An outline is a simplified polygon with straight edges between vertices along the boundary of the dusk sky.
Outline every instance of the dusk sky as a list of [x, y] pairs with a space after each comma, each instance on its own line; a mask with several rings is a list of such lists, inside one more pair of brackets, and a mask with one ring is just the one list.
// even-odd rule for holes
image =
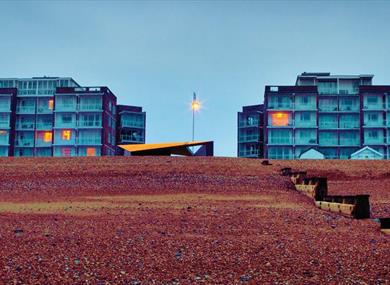
[[306, 71], [326, 71], [335, 74], [374, 74], [374, 84], [390, 84], [390, 1], [225, 1], [12, 1], [4, 1], [0, 2], [0, 77], [64, 76], [72, 77], [82, 86], [108, 86], [118, 98], [118, 103], [142, 106], [147, 113], [147, 143], [191, 140], [192, 117], [190, 107], [193, 92], [197, 92], [198, 97], [203, 103], [203, 107], [196, 117], [196, 140], [215, 140], [215, 156], [237, 156], [237, 113], [242, 106], [262, 103], [265, 85], [291, 85], [295, 83], [296, 74]]

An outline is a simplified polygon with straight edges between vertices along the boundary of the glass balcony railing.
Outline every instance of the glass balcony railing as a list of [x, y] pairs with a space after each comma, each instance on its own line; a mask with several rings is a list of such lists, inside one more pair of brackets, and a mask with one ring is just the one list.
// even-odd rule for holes
[[35, 106], [17, 106], [16, 112], [22, 114], [29, 113], [27, 114], [35, 113]]
[[359, 146], [360, 144], [360, 140], [358, 139], [344, 139], [340, 138], [340, 145], [343, 146]]
[[52, 143], [51, 141], [46, 141], [39, 139], [37, 139], [36, 142], [36, 146], [39, 147], [49, 147], [53, 144]]
[[99, 119], [99, 121], [84, 121], [82, 120], [78, 122], [78, 126], [80, 127], [91, 128], [102, 127], [102, 123]]
[[144, 140], [144, 138], [142, 136], [122, 135], [121, 134], [120, 139], [123, 142], [143, 142]]
[[340, 105], [340, 108], [339, 106], [340, 111], [346, 111], [344, 112], [352, 111], [350, 112], [354, 111], [357, 112], [355, 111], [359, 111], [359, 106], [357, 105]]
[[16, 129], [19, 129], [30, 130], [34, 129], [35, 123], [33, 122], [17, 122], [16, 125]]
[[385, 141], [384, 137], [379, 137], [375, 138], [364, 138], [364, 143], [367, 144], [384, 144], [385, 142]]
[[288, 138], [271, 138], [273, 137], [269, 138], [269, 143], [272, 144], [292, 144], [292, 138], [286, 137]]
[[69, 111], [74, 112], [77, 110], [77, 106], [76, 104], [70, 105], [56, 104], [55, 109], [55, 111], [61, 111], [59, 112], [65, 111], [65, 112]]
[[102, 107], [101, 104], [80, 104], [79, 109], [81, 111], [102, 111]]
[[296, 120], [295, 122], [295, 126], [298, 127], [316, 127], [316, 122], [315, 120], [309, 121], [302, 121]]
[[254, 150], [245, 150], [239, 151], [239, 156], [242, 157], [257, 157], [259, 155], [259, 151], [256, 149]]
[[39, 123], [39, 121], [36, 125], [36, 129], [39, 130], [49, 130], [53, 128], [53, 127], [52, 123]]
[[304, 104], [296, 103], [295, 106], [295, 110], [312, 110], [317, 109], [316, 104]]
[[259, 123], [259, 121], [258, 120], [254, 120], [249, 122], [246, 120], [242, 120], [244, 121], [239, 121], [239, 127], [258, 127]]
[[360, 127], [359, 120], [354, 120], [356, 121], [340, 121], [339, 126], [341, 128], [358, 128]]
[[334, 146], [338, 145], [338, 139], [321, 139], [320, 137], [319, 142], [319, 144], [322, 145], [330, 146]]
[[338, 123], [336, 122], [320, 122], [319, 127], [320, 128], [329, 128], [333, 129], [334, 128], [338, 128]]
[[365, 121], [364, 124], [364, 126], [369, 127], [380, 127], [384, 126], [384, 122], [382, 121]]
[[297, 138], [299, 139], [295, 139], [295, 144], [304, 145], [317, 144], [317, 140], [313, 138], [311, 139], [305, 139]]
[[100, 145], [101, 143], [101, 138], [99, 137], [92, 137], [88, 138], [79, 138], [77, 143], [81, 145]]
[[15, 144], [16, 146], [21, 147], [30, 147], [34, 146], [34, 140], [32, 139], [16, 139]]
[[334, 112], [338, 111], [338, 109], [337, 105], [324, 105], [326, 104], [322, 105], [319, 107], [319, 111]]
[[76, 123], [75, 121], [71, 122], [60, 122], [56, 121], [55, 124], [55, 126], [53, 127], [60, 128], [76, 128]]
[[288, 110], [293, 109], [293, 104], [289, 103], [281, 103], [277, 104], [273, 103], [275, 104], [270, 103], [268, 106], [268, 109], [276, 109], [274, 110], [282, 109], [286, 110], [286, 109]]
[[0, 128], [9, 128], [10, 126], [8, 121], [0, 121]]
[[259, 139], [259, 135], [241, 135], [243, 136], [239, 136], [239, 142], [243, 142], [258, 141]]

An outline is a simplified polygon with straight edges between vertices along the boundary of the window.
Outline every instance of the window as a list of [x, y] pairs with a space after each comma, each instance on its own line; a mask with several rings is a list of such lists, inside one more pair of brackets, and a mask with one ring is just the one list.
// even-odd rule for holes
[[367, 96], [367, 102], [369, 105], [373, 105], [378, 103], [378, 98], [373, 96], [369, 96], [368, 98]]
[[300, 114], [300, 117], [301, 121], [310, 121], [311, 118], [310, 113], [306, 112], [304, 112]]
[[96, 156], [96, 149], [93, 147], [87, 147], [86, 152], [87, 156]]
[[51, 142], [52, 140], [52, 132], [44, 132], [43, 135], [43, 141], [46, 142]]
[[274, 126], [288, 126], [289, 124], [289, 113], [283, 112], [278, 112], [274, 113], [271, 113], [271, 125]]
[[71, 130], [62, 130], [62, 140], [67, 140], [68, 142], [71, 138]]
[[67, 157], [71, 156], [71, 148], [67, 147], [63, 147], [61, 150], [61, 152], [62, 156]]
[[53, 110], [54, 106], [54, 100], [53, 99], [49, 99], [48, 102], [48, 108], [49, 110]]

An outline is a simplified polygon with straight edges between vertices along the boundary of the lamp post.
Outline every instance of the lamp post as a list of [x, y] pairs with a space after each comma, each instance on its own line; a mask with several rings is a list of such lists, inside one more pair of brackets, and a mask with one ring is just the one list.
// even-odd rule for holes
[[200, 108], [200, 103], [197, 99], [196, 97], [196, 93], [194, 91], [193, 95], [193, 99], [191, 104], [192, 114], [192, 141], [194, 141], [195, 137], [195, 112], [197, 112]]

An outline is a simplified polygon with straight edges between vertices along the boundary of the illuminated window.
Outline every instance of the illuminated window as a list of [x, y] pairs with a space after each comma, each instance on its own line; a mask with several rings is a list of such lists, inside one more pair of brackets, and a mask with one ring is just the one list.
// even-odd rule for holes
[[46, 142], [51, 142], [52, 140], [52, 132], [44, 132], [43, 135], [43, 141]]
[[1, 130], [0, 131], [0, 135], [6, 135], [7, 133], [7, 131]]
[[69, 141], [71, 138], [71, 130], [63, 130], [62, 133], [62, 140], [66, 140]]
[[96, 149], [93, 147], [87, 147], [86, 152], [87, 156], [96, 156]]
[[272, 126], [288, 126], [289, 124], [289, 115], [290, 114], [281, 112], [271, 113], [271, 121]]
[[48, 102], [48, 109], [53, 110], [54, 106], [54, 100], [53, 99], [49, 99]]

